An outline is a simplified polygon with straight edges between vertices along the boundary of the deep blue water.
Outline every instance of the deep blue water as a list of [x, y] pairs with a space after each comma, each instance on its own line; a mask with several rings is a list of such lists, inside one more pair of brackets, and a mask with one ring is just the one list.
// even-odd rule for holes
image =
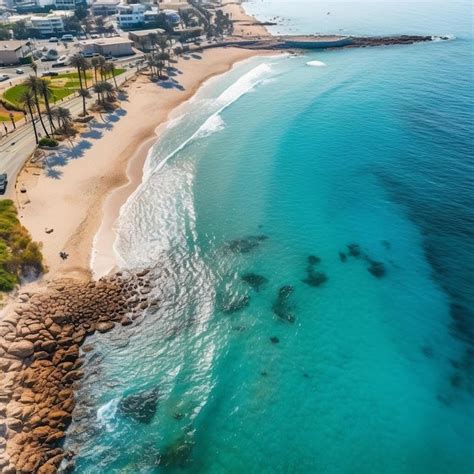
[[[473, 471], [474, 339], [473, 85], [472, 14], [470, 2], [310, 2], [271, 0], [249, 2], [248, 9], [263, 19], [279, 18], [275, 32], [422, 33], [455, 35], [452, 41], [400, 47], [322, 52], [295, 57], [257, 58], [210, 82], [170, 125], [148, 160], [145, 182], [123, 208], [117, 247], [124, 267], [158, 265], [157, 275], [163, 267], [168, 277], [157, 281], [156, 293], [165, 303], [157, 313], [150, 313], [134, 327], [95, 338], [97, 350], [87, 356], [88, 377], [80, 391], [80, 401], [67, 445], [78, 451], [77, 472], [318, 473], [465, 473]], [[131, 394], [142, 394], [157, 389], [156, 414], [143, 424], [124, 412], [122, 401]]]

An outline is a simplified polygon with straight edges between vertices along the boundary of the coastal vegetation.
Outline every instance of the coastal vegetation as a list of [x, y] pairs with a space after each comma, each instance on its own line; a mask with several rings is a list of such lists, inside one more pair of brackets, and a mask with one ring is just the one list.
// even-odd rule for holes
[[25, 227], [23, 227], [19, 221], [17, 211], [12, 200], [0, 200], [0, 291], [7, 292], [13, 290], [22, 278], [35, 277], [44, 272], [43, 257], [38, 243], [32, 241], [30, 234]]
[[[62, 73], [57, 76], [44, 78], [42, 79], [48, 82], [51, 94], [51, 102], [54, 103], [58, 102], [81, 89], [81, 81], [84, 81], [84, 85], [89, 86], [100, 79], [100, 70], [90, 66], [85, 72], [81, 70], [81, 78], [77, 72]], [[28, 86], [26, 81], [22, 83], [9, 88], [4, 92], [3, 97], [4, 100], [18, 109], [23, 109], [21, 98]], [[115, 68], [115, 64], [113, 67], [107, 65], [106, 70], [102, 70], [102, 76], [112, 77], [112, 69], [114, 77], [122, 74], [125, 70], [121, 68]], [[43, 104], [45, 100], [41, 99], [40, 102]]]

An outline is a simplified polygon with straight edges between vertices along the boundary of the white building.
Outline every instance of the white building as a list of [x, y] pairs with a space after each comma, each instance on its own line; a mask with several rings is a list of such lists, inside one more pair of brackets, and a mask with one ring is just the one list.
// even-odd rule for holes
[[95, 0], [90, 6], [92, 14], [96, 16], [107, 16], [116, 15], [118, 12], [118, 8], [121, 2], [120, 0]]
[[83, 3], [79, 0], [54, 0], [54, 3], [57, 9], [62, 10], [74, 10], [79, 3]]
[[36, 30], [39, 35], [44, 36], [49, 36], [64, 33], [64, 18], [73, 14], [73, 12], [67, 11], [56, 11], [55, 13], [51, 13], [43, 16], [31, 16], [30, 19], [31, 27]]
[[145, 17], [146, 7], [141, 4], [133, 4], [129, 5], [124, 5], [118, 6], [118, 12], [117, 17], [118, 25], [122, 28], [130, 28], [145, 23]]

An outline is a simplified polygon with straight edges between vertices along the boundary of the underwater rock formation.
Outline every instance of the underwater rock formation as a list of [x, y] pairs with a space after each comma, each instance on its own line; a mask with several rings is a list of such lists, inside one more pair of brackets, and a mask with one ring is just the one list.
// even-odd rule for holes
[[339, 257], [341, 262], [346, 262], [347, 260], [347, 255], [345, 253], [341, 252], [339, 252]]
[[247, 295], [242, 296], [229, 294], [224, 294], [220, 296], [218, 304], [218, 309], [222, 312], [226, 314], [232, 314], [238, 312], [242, 310], [250, 304], [250, 297]]
[[190, 464], [192, 451], [194, 447], [194, 442], [190, 437], [185, 434], [173, 443], [166, 447], [158, 456], [157, 464], [162, 467], [177, 469], [185, 468]]
[[245, 254], [250, 252], [258, 247], [260, 243], [268, 239], [268, 236], [264, 235], [258, 235], [256, 236], [251, 236], [244, 238], [240, 239], [236, 239], [229, 242], [227, 244], [228, 249], [234, 253], [241, 254]]
[[361, 251], [360, 245], [356, 244], [350, 244], [348, 245], [347, 246], [349, 255], [356, 258], [360, 257], [362, 252]]
[[321, 262], [321, 258], [318, 257], [313, 255], [311, 255], [308, 257], [308, 261], [309, 265], [316, 265], [320, 263]]
[[308, 270], [308, 274], [307, 278], [303, 279], [302, 281], [308, 285], [314, 287], [318, 287], [325, 283], [328, 279], [328, 277], [323, 272], [319, 272], [312, 270]]
[[377, 278], [381, 278], [381, 277], [385, 276], [386, 272], [385, 265], [381, 262], [379, 262], [368, 259], [370, 264], [368, 270], [371, 274]]
[[270, 338], [271, 343], [274, 344], [278, 344], [280, 342], [278, 337], [274, 336]]
[[309, 265], [306, 270], [308, 276], [304, 279], [302, 281], [308, 285], [314, 287], [319, 287], [328, 280], [327, 276], [322, 272], [314, 270], [314, 267], [321, 262], [321, 258], [314, 256], [309, 256], [308, 259]]
[[159, 394], [158, 387], [138, 393], [123, 397], [119, 404], [119, 409], [121, 413], [141, 423], [148, 424], [152, 421], [155, 415], [157, 407]]
[[256, 291], [260, 291], [260, 288], [268, 282], [268, 279], [263, 276], [253, 273], [247, 273], [243, 275], [242, 274], [241, 279], [250, 286]]
[[280, 288], [276, 302], [272, 306], [273, 313], [281, 320], [289, 322], [294, 323], [296, 318], [292, 313], [292, 305], [289, 298], [294, 291], [294, 287], [288, 285]]

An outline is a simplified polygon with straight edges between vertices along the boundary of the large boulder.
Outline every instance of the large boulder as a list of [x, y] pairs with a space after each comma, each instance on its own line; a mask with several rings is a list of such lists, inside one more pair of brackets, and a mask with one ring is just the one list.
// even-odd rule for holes
[[13, 342], [8, 349], [8, 353], [19, 358], [24, 358], [28, 357], [32, 355], [34, 351], [34, 347], [33, 343], [29, 341], [24, 340], [22, 341]]
[[136, 394], [126, 396], [119, 402], [119, 409], [121, 413], [141, 423], [148, 424], [151, 422], [155, 415], [158, 402], [158, 395], [159, 393], [157, 388], [143, 391]]

